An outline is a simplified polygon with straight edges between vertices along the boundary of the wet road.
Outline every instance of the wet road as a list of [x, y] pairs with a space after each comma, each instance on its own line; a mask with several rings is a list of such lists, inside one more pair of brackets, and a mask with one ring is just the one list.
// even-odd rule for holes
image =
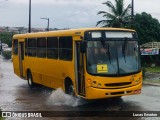
[[[61, 89], [55, 90], [43, 87], [39, 88], [30, 89], [27, 84], [27, 81], [21, 79], [15, 75], [14, 75], [12, 66], [12, 62], [0, 59], [0, 109], [3, 111], [160, 111], [160, 85], [159, 87], [153, 86], [143, 86], [142, 94], [141, 95], [129, 96], [123, 97], [119, 99], [111, 99], [103, 100], [89, 101], [83, 100], [79, 98], [74, 98], [63, 93]], [[127, 118], [125, 119], [136, 120], [160, 120], [160, 118], [154, 117], [141, 117], [135, 117], [131, 118]], [[124, 118], [115, 118], [117, 119], [124, 120]], [[101, 119], [106, 119], [103, 117], [101, 117]], [[66, 117], [64, 118], [63, 116], [63, 119], [67, 119]], [[115, 119], [113, 118], [107, 118], [110, 119]], [[82, 118], [78, 118], [76, 119], [80, 119]], [[84, 119], [88, 119], [90, 118], [86, 118]], [[52, 118], [47, 118], [50, 119]]]

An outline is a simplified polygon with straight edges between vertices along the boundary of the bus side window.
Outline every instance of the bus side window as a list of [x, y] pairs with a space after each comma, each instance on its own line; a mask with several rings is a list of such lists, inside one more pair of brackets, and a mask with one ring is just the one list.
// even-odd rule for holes
[[46, 38], [37, 38], [37, 57], [44, 58], [46, 58]]
[[58, 38], [56, 37], [48, 37], [47, 40], [47, 58], [58, 59]]
[[35, 57], [36, 57], [36, 39], [34, 38], [29, 38], [28, 41], [28, 50], [27, 48], [28, 52], [27, 50], [28, 56]]
[[13, 53], [14, 55], [18, 55], [18, 40], [14, 40], [13, 43]]
[[64, 60], [71, 61], [72, 59], [72, 48], [73, 44], [72, 41], [72, 37], [68, 36], [69, 37], [60, 37], [59, 40], [59, 59]]

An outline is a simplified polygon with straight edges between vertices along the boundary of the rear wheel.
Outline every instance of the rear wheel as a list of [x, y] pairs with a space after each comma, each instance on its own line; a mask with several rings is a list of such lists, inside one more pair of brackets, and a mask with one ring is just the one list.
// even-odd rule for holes
[[35, 82], [34, 84], [31, 72], [28, 72], [27, 77], [29, 87], [31, 88], [35, 87]]

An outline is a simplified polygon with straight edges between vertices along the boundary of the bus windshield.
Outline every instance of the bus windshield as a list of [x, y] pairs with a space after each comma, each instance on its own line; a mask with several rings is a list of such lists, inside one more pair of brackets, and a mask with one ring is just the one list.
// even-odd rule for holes
[[88, 41], [87, 44], [87, 55], [86, 53], [87, 59], [87, 70], [89, 74], [100, 75], [120, 75], [131, 74], [140, 71], [141, 67], [140, 62], [140, 56], [139, 52], [138, 41], [130, 39], [128, 40], [116, 39], [114, 40], [106, 40], [92, 41]]

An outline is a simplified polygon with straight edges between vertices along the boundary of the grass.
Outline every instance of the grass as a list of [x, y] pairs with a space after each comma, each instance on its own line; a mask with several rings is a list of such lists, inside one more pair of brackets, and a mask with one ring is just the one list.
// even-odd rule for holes
[[[4, 117], [3, 119], [1, 115], [0, 116], [0, 120], [4, 120]], [[1, 111], [0, 113], [1, 114]]]
[[144, 70], [145, 68], [145, 72], [155, 73], [160, 72], [160, 67], [145, 67]]
[[2, 112], [0, 108], [0, 120], [4, 120], [6, 119], [2, 118]]
[[160, 79], [158, 80], [146, 80], [143, 82], [150, 83], [160, 84]]
[[[160, 67], [145, 67], [144, 69], [143, 67], [143, 72], [145, 73], [147, 73], [145, 72], [150, 73], [150, 74], [147, 74], [151, 77], [147, 79], [145, 78], [147, 77], [144, 73], [144, 82], [147, 83], [156, 84], [160, 84]], [[152, 75], [152, 77], [150, 76], [151, 75]]]
[[0, 120], [6, 120], [4, 118], [0, 117]]

